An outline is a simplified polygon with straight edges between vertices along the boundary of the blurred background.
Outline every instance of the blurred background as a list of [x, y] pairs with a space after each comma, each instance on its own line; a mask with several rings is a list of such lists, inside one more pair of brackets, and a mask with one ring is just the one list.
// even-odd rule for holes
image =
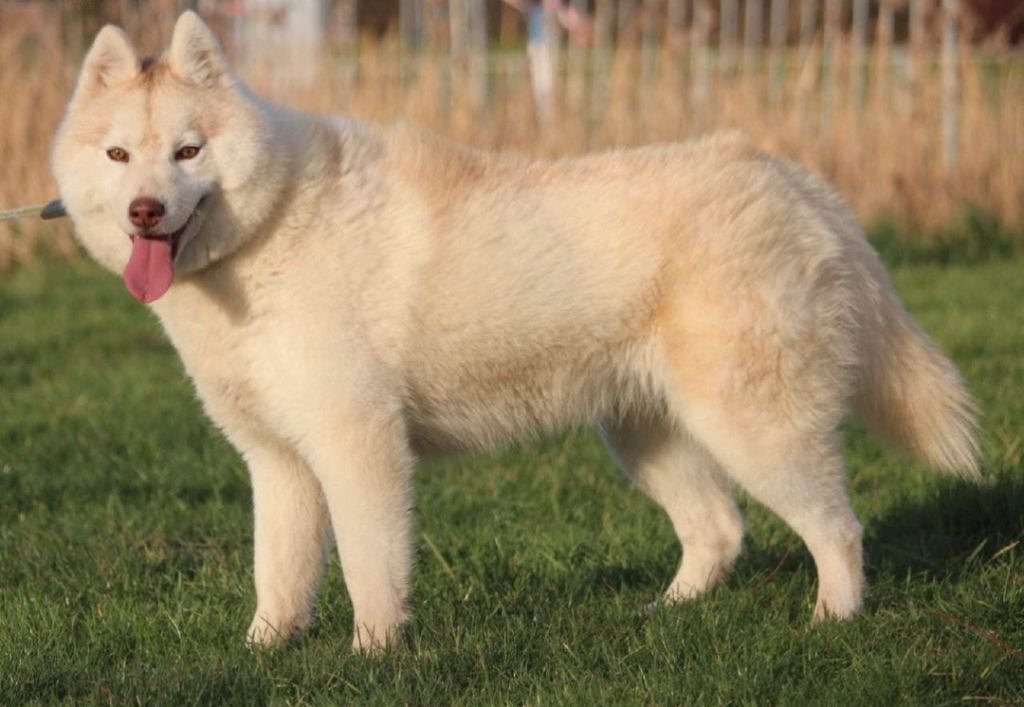
[[[746, 129], [765, 149], [794, 158], [835, 182], [869, 228], [876, 245], [905, 253], [1024, 251], [1024, 0], [292, 0], [146, 0], [31, 2], [0, 0], [0, 209], [45, 201], [57, 195], [48, 167], [48, 149], [83, 56], [98, 28], [111, 21], [127, 29], [141, 53], [157, 53], [167, 45], [178, 12], [195, 8], [216, 30], [239, 74], [260, 93], [319, 112], [342, 113], [379, 121], [412, 120], [460, 141], [484, 148], [550, 157], [691, 137], [725, 127]], [[0, 270], [45, 251], [74, 254], [69, 225], [28, 220], [0, 225]]]

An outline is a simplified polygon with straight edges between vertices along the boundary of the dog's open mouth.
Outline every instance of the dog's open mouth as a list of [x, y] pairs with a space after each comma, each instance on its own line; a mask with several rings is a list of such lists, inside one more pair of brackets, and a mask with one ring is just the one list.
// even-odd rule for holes
[[131, 234], [132, 250], [129, 260], [123, 272], [123, 278], [128, 291], [139, 301], [145, 303], [153, 302], [166, 293], [174, 279], [174, 261], [182, 235], [193, 222], [198, 214], [194, 211], [180, 228], [172, 233], [163, 234], [155, 233]]

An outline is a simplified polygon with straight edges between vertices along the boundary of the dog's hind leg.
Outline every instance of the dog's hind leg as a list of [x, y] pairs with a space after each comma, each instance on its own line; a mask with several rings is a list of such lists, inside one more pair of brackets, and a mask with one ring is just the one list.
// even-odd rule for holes
[[327, 554], [328, 519], [325, 501], [319, 485], [308, 466], [295, 453], [275, 445], [260, 443], [247, 446], [244, 453], [252, 477], [255, 521], [255, 580], [257, 596], [257, 609], [247, 635], [249, 645], [268, 646], [291, 638], [308, 625], [315, 595]]
[[[840, 353], [841, 339], [832, 339], [827, 324], [788, 321], [775, 310], [755, 305], [716, 312], [705, 303], [703, 310], [665, 322], [666, 397], [671, 411], [747, 493], [779, 515], [805, 542], [814, 559], [820, 577], [815, 619], [852, 617], [860, 609], [863, 593], [861, 529], [847, 498], [838, 427], [849, 392], [848, 370]], [[736, 301], [757, 303], [756, 296], [739, 292]]]
[[819, 581], [818, 596], [814, 612], [815, 622], [829, 616], [841, 619], [852, 617], [861, 607], [863, 592], [861, 528], [847, 499], [843, 461], [839, 453], [838, 435], [761, 429], [753, 429], [731, 415], [692, 403], [692, 428], [722, 462], [729, 474], [754, 498], [775, 512], [803, 539], [815, 561]]
[[731, 494], [731, 483], [723, 474], [718, 464], [696, 440], [660, 415], [638, 417], [632, 414], [622, 419], [602, 424], [599, 430], [624, 471], [646, 495], [659, 504], [668, 515], [682, 545], [683, 555], [678, 571], [665, 593], [666, 600], [673, 601], [693, 597], [706, 591], [726, 576], [739, 552], [743, 535], [743, 522]]

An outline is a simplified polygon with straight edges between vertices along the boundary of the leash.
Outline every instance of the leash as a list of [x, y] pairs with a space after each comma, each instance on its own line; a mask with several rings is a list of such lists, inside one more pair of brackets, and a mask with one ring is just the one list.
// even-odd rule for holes
[[12, 221], [37, 216], [44, 220], [49, 220], [58, 218], [67, 217], [67, 213], [60, 199], [55, 199], [45, 204], [26, 206], [16, 208], [8, 210], [0, 210], [0, 222], [7, 221]]

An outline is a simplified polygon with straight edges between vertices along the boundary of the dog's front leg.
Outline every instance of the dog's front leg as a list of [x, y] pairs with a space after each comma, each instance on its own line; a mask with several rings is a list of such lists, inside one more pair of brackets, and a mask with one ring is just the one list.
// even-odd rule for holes
[[326, 504], [318, 482], [307, 464], [294, 451], [261, 441], [247, 444], [244, 453], [251, 474], [253, 487], [255, 531], [254, 535], [255, 555], [254, 571], [257, 597], [257, 609], [247, 635], [249, 645], [267, 647], [292, 638], [308, 625], [316, 590], [326, 558], [328, 521]]
[[346, 585], [353, 605], [355, 630], [352, 648], [366, 652], [380, 650], [395, 639], [408, 616], [407, 600], [412, 564], [412, 472], [414, 463], [401, 418], [389, 412], [369, 410], [345, 420], [319, 434], [310, 435], [308, 456], [326, 497]]

